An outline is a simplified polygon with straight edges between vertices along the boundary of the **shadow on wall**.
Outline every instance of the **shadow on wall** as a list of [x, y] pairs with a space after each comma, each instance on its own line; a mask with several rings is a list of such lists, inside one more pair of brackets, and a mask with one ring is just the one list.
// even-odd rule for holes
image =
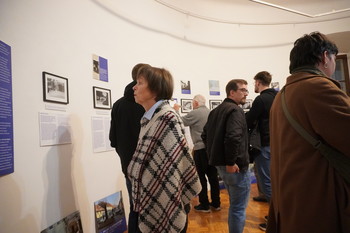
[[53, 145], [46, 155], [46, 165], [43, 169], [43, 174], [45, 189], [46, 191], [43, 195], [44, 199], [41, 224], [42, 230], [53, 224], [77, 210], [72, 179], [72, 170], [73, 148], [73, 144], [67, 144], [63, 145]]
[[71, 170], [71, 174], [75, 196], [75, 201], [78, 209], [82, 218], [83, 230], [84, 228], [86, 233], [88, 229], [86, 226], [90, 223], [94, 221], [89, 213], [93, 210], [93, 203], [89, 204], [88, 193], [85, 182], [86, 182], [86, 178], [84, 172], [84, 163], [83, 159], [84, 159], [82, 150], [85, 145], [83, 144], [84, 140], [84, 134], [85, 136], [84, 130], [81, 126], [81, 119], [75, 115], [71, 115], [70, 118], [71, 125], [74, 126], [74, 130], [72, 130], [72, 141], [74, 146], [72, 151]]
[[[0, 191], [0, 204], [1, 208], [0, 225], [0, 232], [4, 231], [13, 233], [32, 232], [38, 232], [40, 227], [36, 225], [37, 221], [33, 214], [29, 214], [25, 215], [22, 214], [22, 205], [24, 205], [21, 197], [24, 190], [21, 191], [19, 187], [23, 187], [23, 184], [17, 184], [15, 179], [12, 177], [16, 174], [12, 174], [5, 177], [1, 177], [1, 187], [6, 189], [6, 192]], [[31, 210], [28, 210], [27, 213], [31, 213]]]

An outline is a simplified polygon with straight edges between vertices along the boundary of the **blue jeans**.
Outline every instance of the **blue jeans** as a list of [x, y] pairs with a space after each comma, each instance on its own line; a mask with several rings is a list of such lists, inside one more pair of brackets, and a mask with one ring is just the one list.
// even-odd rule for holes
[[132, 185], [129, 179], [126, 176], [126, 184], [129, 196], [130, 210], [128, 222], [128, 233], [135, 233], [139, 232], [138, 227], [138, 213], [134, 211], [133, 212], [132, 194]]
[[248, 202], [250, 191], [250, 178], [248, 172], [232, 173], [226, 173], [226, 166], [217, 166], [217, 169], [220, 176], [221, 177], [228, 192], [230, 201], [229, 214], [228, 219], [229, 233], [242, 233], [244, 228], [246, 216], [246, 209]]
[[265, 147], [261, 147], [261, 153], [255, 159], [255, 163], [259, 179], [258, 177], [257, 181], [260, 183], [258, 184], [262, 190], [261, 190], [265, 195], [268, 201], [269, 202], [270, 202], [271, 194], [271, 190], [270, 169], [270, 148], [271, 147], [267, 146]]

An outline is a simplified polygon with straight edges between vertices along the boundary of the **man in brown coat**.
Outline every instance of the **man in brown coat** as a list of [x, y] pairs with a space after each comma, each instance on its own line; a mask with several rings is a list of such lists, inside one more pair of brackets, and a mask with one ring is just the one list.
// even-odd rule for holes
[[[279, 93], [274, 100], [270, 115], [271, 155], [271, 172], [272, 196], [266, 233], [346, 233], [350, 232], [350, 186], [317, 149], [316, 149], [295, 130], [286, 118], [281, 106], [281, 93]], [[287, 108], [293, 117], [308, 133], [322, 140], [340, 152], [350, 160], [350, 144], [349, 140], [350, 128], [350, 98], [340, 89], [340, 85], [330, 78], [335, 71], [335, 58], [338, 52], [336, 45], [329, 41], [323, 34], [316, 32], [299, 38], [295, 43], [290, 55], [290, 75], [287, 79], [285, 87], [285, 96]]]

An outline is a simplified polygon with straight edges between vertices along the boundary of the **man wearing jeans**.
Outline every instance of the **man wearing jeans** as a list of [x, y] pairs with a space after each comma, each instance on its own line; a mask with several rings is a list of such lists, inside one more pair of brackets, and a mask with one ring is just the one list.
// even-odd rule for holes
[[209, 159], [209, 164], [217, 167], [219, 174], [223, 181], [228, 192], [230, 201], [228, 224], [230, 233], [242, 233], [244, 228], [246, 215], [245, 211], [247, 206], [250, 190], [250, 178], [248, 172], [249, 161], [248, 148], [248, 134], [244, 111], [237, 105], [245, 103], [248, 93], [246, 80], [240, 79], [232, 79], [226, 86], [226, 90], [227, 98], [217, 107], [210, 113], [202, 134], [202, 138], [206, 146]]
[[[257, 124], [260, 135], [261, 143], [261, 150], [259, 155], [255, 159], [255, 164], [257, 171], [257, 178], [258, 184], [266, 198], [268, 202], [270, 202], [271, 194], [270, 167], [270, 140], [269, 121], [270, 109], [272, 105], [274, 99], [277, 93], [277, 91], [272, 88], [269, 88], [272, 78], [271, 74], [266, 71], [262, 71], [258, 73], [254, 76], [255, 84], [255, 92], [261, 94], [256, 97], [252, 104], [250, 111], [246, 113], [246, 117], [248, 129], [253, 129]], [[266, 231], [266, 222], [259, 225], [260, 229]]]

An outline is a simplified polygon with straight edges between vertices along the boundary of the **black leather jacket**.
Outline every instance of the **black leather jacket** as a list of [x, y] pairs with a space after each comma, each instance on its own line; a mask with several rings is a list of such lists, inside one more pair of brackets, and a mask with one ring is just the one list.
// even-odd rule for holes
[[209, 164], [213, 166], [224, 166], [237, 164], [241, 171], [247, 171], [249, 163], [248, 146], [248, 135], [246, 122], [244, 112], [233, 100], [226, 98], [220, 105], [210, 112], [208, 119], [202, 134], [202, 138], [206, 146], [207, 153], [209, 158]]

